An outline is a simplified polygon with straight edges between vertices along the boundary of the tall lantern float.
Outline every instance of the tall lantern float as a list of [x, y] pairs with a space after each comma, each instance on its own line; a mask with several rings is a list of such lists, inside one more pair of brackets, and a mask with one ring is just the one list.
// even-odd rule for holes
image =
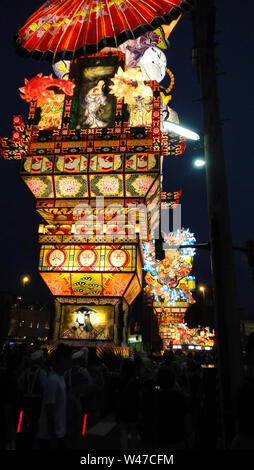
[[[155, 258], [148, 264], [147, 251], [152, 250], [154, 236], [160, 220], [162, 170], [163, 156], [183, 154], [186, 139], [167, 132], [163, 127], [163, 119], [178, 123], [178, 115], [167, 105], [174, 82], [173, 73], [166, 68], [166, 50], [168, 45], [164, 32], [172, 29], [188, 2], [179, 0], [144, 2], [117, 0], [109, 2], [53, 0], [47, 2], [29, 18], [17, 35], [17, 48], [20, 53], [37, 58], [44, 58], [52, 62], [55, 76], [39, 74], [26, 82], [20, 89], [21, 97], [31, 105], [26, 125], [20, 116], [13, 116], [14, 129], [12, 139], [1, 138], [1, 154], [6, 159], [21, 159], [20, 176], [36, 199], [36, 209], [45, 222], [39, 226], [40, 259], [38, 272], [54, 296], [57, 306], [54, 340], [78, 340], [89, 345], [108, 344], [112, 345], [127, 344], [127, 329], [120, 331], [120, 325], [126, 325], [129, 306], [141, 292], [145, 253], [147, 276], [147, 293], [154, 297], [154, 311], [183, 320], [182, 314], [193, 300], [190, 292], [194, 287], [194, 279], [190, 277], [192, 253], [185, 256], [185, 261], [168, 256], [161, 271]], [[163, 90], [159, 83], [167, 72], [169, 79], [169, 89]], [[167, 272], [176, 271], [177, 281], [169, 287]], [[170, 205], [174, 207], [179, 202], [180, 192], [172, 193]], [[184, 307], [172, 306], [172, 302], [182, 302], [184, 296]], [[151, 278], [158, 287], [156, 293], [151, 286]], [[161, 334], [165, 341], [164, 329]]]

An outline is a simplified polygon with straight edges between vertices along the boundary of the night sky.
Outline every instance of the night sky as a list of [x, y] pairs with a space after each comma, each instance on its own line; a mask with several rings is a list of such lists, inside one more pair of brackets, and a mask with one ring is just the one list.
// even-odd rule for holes
[[[233, 240], [233, 245], [238, 246], [246, 240], [254, 238], [253, 199], [253, 185], [254, 165], [252, 147], [254, 102], [253, 89], [254, 63], [253, 59], [254, 41], [253, 25], [254, 11], [253, 0], [246, 0], [240, 4], [237, 0], [226, 1], [214, 0], [217, 11], [216, 42], [220, 43], [217, 50], [218, 80], [221, 115], [223, 126], [224, 145]], [[46, 302], [53, 298], [37, 271], [39, 255], [39, 246], [37, 242], [37, 230], [42, 218], [35, 212], [35, 198], [18, 176], [19, 162], [5, 160], [0, 158], [1, 221], [1, 253], [0, 290], [22, 295], [29, 301]], [[52, 70], [51, 65], [47, 62], [21, 58], [16, 54], [12, 34], [19, 29], [30, 15], [43, 4], [43, 0], [5, 1], [1, 2], [0, 30], [1, 84], [0, 136], [11, 137], [13, 114], [21, 114], [25, 122], [28, 114], [29, 105], [19, 97], [18, 88], [24, 85], [24, 77], [31, 78], [40, 72], [47, 76]], [[182, 226], [195, 233], [197, 242], [208, 242], [205, 170], [192, 167], [194, 158], [202, 155], [202, 150], [190, 143], [182, 157], [168, 157], [164, 159], [164, 173], [163, 190], [168, 191], [183, 190], [182, 202]], [[192, 66], [191, 60], [193, 44], [191, 14], [184, 14], [170, 38], [171, 47], [168, 60], [168, 65], [175, 75], [175, 85], [171, 105], [178, 113], [181, 124], [202, 134], [202, 112], [200, 99], [200, 90], [195, 70]], [[241, 254], [235, 253], [235, 261], [238, 290], [238, 302], [246, 317], [254, 317], [254, 294], [250, 268]], [[197, 284], [202, 283], [209, 285], [211, 281], [209, 252], [199, 251], [196, 256], [192, 273], [196, 276]], [[31, 277], [31, 283], [23, 293], [19, 277], [28, 273]]]

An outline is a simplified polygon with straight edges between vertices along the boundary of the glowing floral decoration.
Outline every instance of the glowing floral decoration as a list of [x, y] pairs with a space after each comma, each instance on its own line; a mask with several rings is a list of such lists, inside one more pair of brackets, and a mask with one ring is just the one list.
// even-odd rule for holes
[[36, 197], [38, 197], [42, 196], [47, 188], [47, 186], [41, 178], [34, 178], [36, 177], [29, 179], [26, 182], [27, 185], [32, 192]]
[[124, 71], [119, 67], [117, 72], [111, 80], [113, 83], [110, 87], [110, 93], [115, 95], [119, 99], [123, 99], [128, 106], [128, 109], [130, 114], [129, 125], [133, 127], [140, 126], [148, 126], [152, 124], [153, 93], [152, 89], [143, 82], [148, 78], [138, 68], [128, 69]]
[[153, 96], [152, 89], [144, 84], [146, 77], [140, 70], [139, 68], [134, 68], [123, 71], [121, 67], [119, 67], [117, 72], [111, 80], [114, 84], [110, 86], [110, 93], [114, 94], [118, 99], [124, 98], [125, 102], [130, 105], [136, 104], [137, 100], [140, 95], [144, 100]]
[[154, 180], [154, 178], [150, 176], [139, 176], [132, 184], [132, 185], [137, 193], [138, 195], [143, 196], [147, 193]]
[[72, 177], [66, 177], [62, 179], [57, 181], [58, 189], [58, 190], [62, 196], [74, 196], [78, 194], [82, 185], [81, 183]]
[[106, 176], [100, 180], [96, 185], [103, 195], [108, 196], [114, 196], [118, 195], [119, 191], [119, 179], [116, 177], [108, 176]]

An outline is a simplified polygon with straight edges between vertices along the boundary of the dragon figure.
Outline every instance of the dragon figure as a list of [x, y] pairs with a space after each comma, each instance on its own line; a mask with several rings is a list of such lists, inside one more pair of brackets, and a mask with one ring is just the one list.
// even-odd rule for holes
[[67, 96], [73, 96], [73, 92], [75, 84], [68, 80], [57, 79], [53, 78], [52, 74], [48, 76], [44, 76], [40, 73], [36, 75], [36, 76], [29, 80], [25, 78], [25, 86], [18, 89], [21, 91], [21, 98], [28, 102], [37, 101], [37, 106], [41, 106], [48, 103], [52, 100], [54, 100], [55, 93], [52, 89], [53, 87], [63, 91]]

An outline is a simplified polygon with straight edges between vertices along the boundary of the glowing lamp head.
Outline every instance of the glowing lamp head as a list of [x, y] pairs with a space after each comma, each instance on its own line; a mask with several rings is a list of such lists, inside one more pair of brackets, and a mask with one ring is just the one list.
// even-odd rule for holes
[[200, 168], [204, 167], [206, 163], [204, 159], [199, 158], [198, 160], [197, 158], [194, 162], [195, 167]]
[[202, 293], [205, 292], [205, 286], [199, 286], [199, 289]]
[[30, 282], [30, 277], [27, 275], [25, 275], [23, 276], [21, 282], [22, 280], [22, 285], [24, 286]]
[[176, 133], [174, 134], [180, 135], [187, 138], [188, 139], [193, 140], [195, 141], [200, 140], [200, 136], [196, 133], [173, 122], [166, 120], [164, 121], [163, 122], [163, 127], [164, 127], [166, 131]]

